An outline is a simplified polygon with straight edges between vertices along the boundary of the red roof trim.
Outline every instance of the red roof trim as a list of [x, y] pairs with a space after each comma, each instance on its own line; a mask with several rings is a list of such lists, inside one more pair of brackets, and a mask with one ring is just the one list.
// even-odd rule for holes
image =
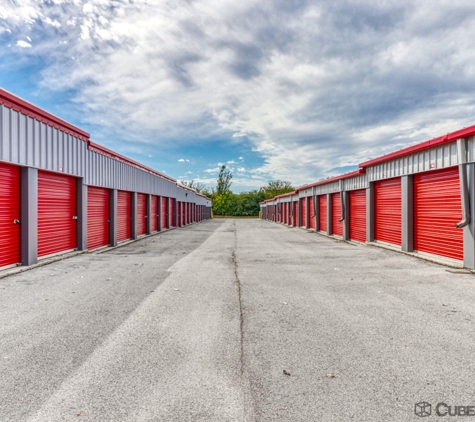
[[336, 176], [317, 182], [307, 185], [301, 187], [296, 190], [297, 192], [309, 188], [326, 184], [344, 179], [345, 179], [366, 173], [364, 169], [359, 169], [352, 172], [341, 175]]
[[411, 154], [440, 145], [447, 143], [449, 143], [461, 138], [466, 138], [475, 135], [475, 125], [444, 135], [412, 146], [410, 146], [402, 149], [377, 158], [361, 163], [359, 167], [367, 167], [394, 159]]
[[84, 141], [90, 140], [90, 134], [57, 117], [22, 99], [0, 88], [0, 103], [14, 110], [30, 117], [64, 132], [72, 135]]
[[92, 151], [124, 163], [140, 169], [152, 174], [156, 175], [166, 180], [176, 183], [176, 180], [157, 171], [144, 165], [137, 162], [127, 157], [113, 151], [92, 141], [88, 141], [88, 148]]

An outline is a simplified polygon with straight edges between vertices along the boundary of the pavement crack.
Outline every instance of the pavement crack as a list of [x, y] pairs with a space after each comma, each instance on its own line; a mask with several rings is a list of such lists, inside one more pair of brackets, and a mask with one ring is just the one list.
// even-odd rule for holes
[[239, 313], [240, 323], [240, 368], [241, 376], [245, 375], [244, 374], [244, 323], [242, 301], [242, 293], [241, 284], [238, 273], [238, 265], [236, 257], [236, 251], [234, 250], [232, 254], [232, 259], [234, 267], [235, 283], [237, 288], [238, 298]]
[[244, 421], [255, 421], [255, 404], [248, 372], [247, 372], [245, 363], [244, 344], [244, 317], [242, 295], [242, 286], [238, 271], [238, 263], [236, 253], [238, 244], [236, 223], [234, 223], [234, 246], [232, 254], [232, 259], [234, 270], [234, 281], [236, 285], [239, 311], [239, 323], [240, 345], [240, 355], [239, 357], [240, 373], [243, 391], [243, 408], [245, 410]]

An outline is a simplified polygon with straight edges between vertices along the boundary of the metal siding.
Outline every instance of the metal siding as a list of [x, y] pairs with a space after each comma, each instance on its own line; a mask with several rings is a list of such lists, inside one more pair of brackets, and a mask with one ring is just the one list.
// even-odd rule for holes
[[92, 249], [109, 245], [110, 241], [110, 189], [88, 186], [87, 215], [87, 248]]
[[21, 218], [20, 173], [20, 167], [6, 164], [0, 163], [0, 199], [0, 267], [20, 263], [21, 259], [21, 224], [15, 223], [16, 219], [19, 222]]
[[358, 176], [357, 176], [346, 179], [343, 180], [344, 190], [349, 191], [353, 190], [364, 189], [368, 187], [368, 178], [367, 174], [363, 174]]
[[319, 225], [320, 231], [327, 231], [327, 196], [322, 194], [319, 198]]
[[388, 180], [378, 181], [375, 184], [375, 240], [381, 241], [396, 245], [401, 245], [402, 216], [401, 203], [401, 179], [399, 177]]
[[331, 197], [332, 199], [332, 233], [339, 236], [343, 236], [343, 223], [338, 220], [341, 218], [342, 213], [341, 200], [340, 193], [333, 193]]
[[463, 230], [455, 228], [456, 223], [460, 221], [462, 214], [459, 173], [458, 168], [454, 168], [414, 175], [414, 250], [434, 254], [459, 260], [463, 260]]
[[138, 193], [137, 196], [137, 236], [146, 234], [147, 214], [147, 195], [143, 193]]
[[73, 177], [42, 171], [38, 171], [38, 255], [39, 257], [77, 248], [77, 219], [73, 219], [77, 216], [77, 198], [76, 179]]
[[338, 181], [333, 181], [335, 182], [330, 182], [326, 184], [317, 186], [315, 188], [315, 193], [318, 195], [336, 192], [340, 190], [340, 182]]
[[158, 196], [153, 195], [151, 198], [151, 231], [153, 232], [158, 231], [158, 227], [159, 209], [159, 205], [158, 200], [159, 200]]
[[118, 191], [117, 208], [117, 240], [118, 242], [130, 239], [131, 237], [131, 192], [127, 191]]
[[349, 192], [349, 200], [350, 204], [349, 207], [350, 229], [350, 239], [362, 242], [366, 242], [366, 189], [361, 189], [359, 190], [354, 190]]

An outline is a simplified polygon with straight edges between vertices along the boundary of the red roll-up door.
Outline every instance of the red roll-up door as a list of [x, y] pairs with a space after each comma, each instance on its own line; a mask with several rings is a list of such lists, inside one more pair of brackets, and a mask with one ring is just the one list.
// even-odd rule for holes
[[396, 245], [401, 245], [401, 228], [402, 224], [401, 207], [401, 178], [393, 178], [393, 179], [378, 181], [375, 184], [375, 240], [381, 241]]
[[316, 227], [315, 205], [314, 202], [315, 198], [316, 197], [313, 196], [309, 197], [309, 228], [311, 229], [315, 229]]
[[167, 197], [162, 197], [161, 212], [161, 223], [162, 229], [164, 229], [169, 228], [168, 219], [167, 201]]
[[319, 198], [319, 227], [320, 231], [327, 231], [327, 196], [325, 195], [320, 195]]
[[153, 232], [158, 231], [158, 226], [159, 210], [158, 197], [152, 194], [151, 199], [151, 231]]
[[77, 194], [76, 179], [73, 177], [42, 171], [38, 171], [38, 255], [39, 257], [77, 248]]
[[170, 217], [171, 219], [170, 226], [174, 227], [176, 223], [177, 224], [175, 221], [175, 202], [176, 202], [175, 198], [170, 198]]
[[338, 221], [340, 220], [342, 214], [341, 199], [340, 193], [332, 193], [332, 233], [339, 236], [343, 236], [343, 222]]
[[87, 215], [87, 246], [89, 250], [100, 247], [110, 245], [110, 193], [109, 189], [102, 188], [98, 187], [88, 186]]
[[302, 227], [306, 227], [307, 223], [307, 209], [306, 204], [307, 198], [302, 198], [300, 199], [301, 203], [301, 225]]
[[140, 236], [146, 234], [147, 216], [147, 195], [143, 193], [137, 193], [137, 223], [136, 221], [137, 227], [137, 236]]
[[21, 216], [20, 183], [20, 167], [4, 164], [0, 164], [0, 259], [0, 267], [20, 263], [21, 259], [21, 237], [20, 220]]
[[463, 230], [455, 228], [456, 223], [462, 219], [462, 212], [459, 175], [458, 167], [414, 175], [414, 250], [434, 254], [459, 260], [463, 260]]
[[358, 190], [350, 191], [349, 196], [350, 205], [349, 209], [350, 217], [350, 239], [362, 242], [366, 242], [366, 190], [364, 189]]
[[117, 238], [118, 242], [130, 239], [131, 237], [131, 192], [125, 191], [118, 191], [117, 216]]
[[293, 204], [294, 209], [293, 214], [294, 215], [293, 224], [294, 227], [297, 227], [299, 222], [298, 221], [299, 216], [298, 211], [298, 200], [296, 201], [294, 201]]

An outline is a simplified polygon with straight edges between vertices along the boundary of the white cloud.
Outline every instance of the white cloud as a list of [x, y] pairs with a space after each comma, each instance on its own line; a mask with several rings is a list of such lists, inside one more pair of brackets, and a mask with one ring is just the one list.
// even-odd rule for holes
[[185, 160], [183, 159], [179, 159], [178, 162], [185, 162]]
[[[336, 2], [245, 0], [233, 3], [214, 0], [195, 2], [108, 2], [103, 0], [40, 2], [33, 0], [16, 0], [0, 8], [0, 18], [16, 39], [34, 35], [34, 46], [21, 40], [24, 55], [36, 53], [50, 59], [40, 74], [43, 90], [77, 90], [76, 103], [85, 120], [105, 139], [125, 138], [153, 144], [157, 148], [165, 148], [172, 142], [182, 146], [194, 143], [206, 149], [206, 140], [219, 138], [231, 144], [245, 143], [265, 161], [252, 175], [284, 179], [299, 184], [317, 180], [332, 168], [355, 164], [401, 146], [427, 139], [475, 123], [475, 50], [471, 44], [475, 33], [475, 4], [462, 0], [427, 0], [371, 3], [364, 0], [343, 0]], [[7, 54], [20, 54], [3, 50], [0, 54], [2, 62], [15, 59]]]
[[22, 40], [18, 40], [17, 43], [18, 46], [22, 48], [31, 48], [32, 46], [31, 44], [27, 42]]

